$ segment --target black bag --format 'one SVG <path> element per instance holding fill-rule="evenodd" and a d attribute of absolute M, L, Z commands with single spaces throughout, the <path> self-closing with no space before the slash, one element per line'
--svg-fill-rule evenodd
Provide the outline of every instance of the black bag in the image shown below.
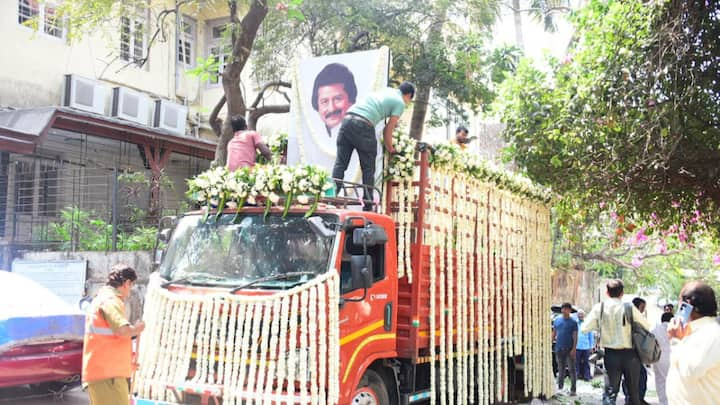
<path fill-rule="evenodd" d="M 635 322 L 633 318 L 632 304 L 626 303 L 625 306 L 625 314 L 626 318 L 631 324 L 631 334 L 633 347 L 643 364 L 652 364 L 659 361 L 661 354 L 660 346 L 654 335 Z"/>

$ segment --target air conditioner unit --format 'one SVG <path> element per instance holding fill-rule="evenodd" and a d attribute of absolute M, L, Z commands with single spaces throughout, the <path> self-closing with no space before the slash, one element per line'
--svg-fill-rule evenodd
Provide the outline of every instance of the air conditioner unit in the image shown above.
<path fill-rule="evenodd" d="M 99 114 L 105 114 L 106 101 L 107 95 L 107 87 L 101 82 L 71 74 L 65 76 L 65 82 L 63 98 L 63 106 L 70 107 Z"/>
<path fill-rule="evenodd" d="M 143 93 L 139 92 L 123 87 L 113 87 L 112 108 L 111 115 L 123 119 L 145 125 L 149 125 L 150 107 L 151 101 L 150 97 Z"/>
<path fill-rule="evenodd" d="M 178 135 L 185 135 L 186 127 L 186 120 L 188 112 L 188 108 L 185 106 L 165 100 L 155 100 L 154 121 L 154 127 L 161 128 L 167 130 L 172 133 Z"/>

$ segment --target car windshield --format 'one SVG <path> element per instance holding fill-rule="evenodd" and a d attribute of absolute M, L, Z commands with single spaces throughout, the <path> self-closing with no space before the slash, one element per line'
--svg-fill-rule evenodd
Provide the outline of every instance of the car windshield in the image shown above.
<path fill-rule="evenodd" d="M 327 271 L 334 240 L 314 233 L 303 215 L 289 215 L 285 218 L 275 215 L 249 214 L 241 216 L 234 222 L 235 214 L 223 214 L 217 222 L 211 219 L 203 222 L 200 215 L 186 216 L 179 221 L 159 270 L 163 278 L 181 283 L 231 287 L 253 283 L 251 288 L 289 288 L 307 281 Z M 338 222 L 336 217 L 327 215 L 322 218 L 329 222 Z M 283 277 L 288 273 L 299 273 L 290 277 Z"/>

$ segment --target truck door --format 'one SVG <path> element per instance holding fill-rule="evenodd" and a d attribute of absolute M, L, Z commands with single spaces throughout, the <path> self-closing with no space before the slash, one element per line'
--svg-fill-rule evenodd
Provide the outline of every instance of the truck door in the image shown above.
<path fill-rule="evenodd" d="M 367 247 L 367 254 L 371 257 L 372 269 L 372 282 L 365 295 L 364 289 L 353 285 L 351 273 L 353 256 L 357 258 L 363 257 L 363 246 L 353 242 L 353 230 L 364 227 L 360 226 L 345 229 L 340 248 L 342 253 L 340 269 L 341 277 L 341 295 L 344 300 L 340 313 L 341 379 L 342 390 L 354 389 L 363 371 L 374 361 L 378 359 L 396 357 L 396 327 L 397 311 L 396 304 L 397 280 L 394 232 L 388 232 L 388 242 Z"/>

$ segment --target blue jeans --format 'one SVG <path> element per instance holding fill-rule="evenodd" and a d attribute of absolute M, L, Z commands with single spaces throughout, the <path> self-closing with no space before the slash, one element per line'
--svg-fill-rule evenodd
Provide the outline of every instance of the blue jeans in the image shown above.
<path fill-rule="evenodd" d="M 581 378 L 587 380 L 591 380 L 590 367 L 589 362 L 590 350 L 582 350 L 578 349 L 576 352 L 576 364 L 577 374 L 578 378 Z"/>

